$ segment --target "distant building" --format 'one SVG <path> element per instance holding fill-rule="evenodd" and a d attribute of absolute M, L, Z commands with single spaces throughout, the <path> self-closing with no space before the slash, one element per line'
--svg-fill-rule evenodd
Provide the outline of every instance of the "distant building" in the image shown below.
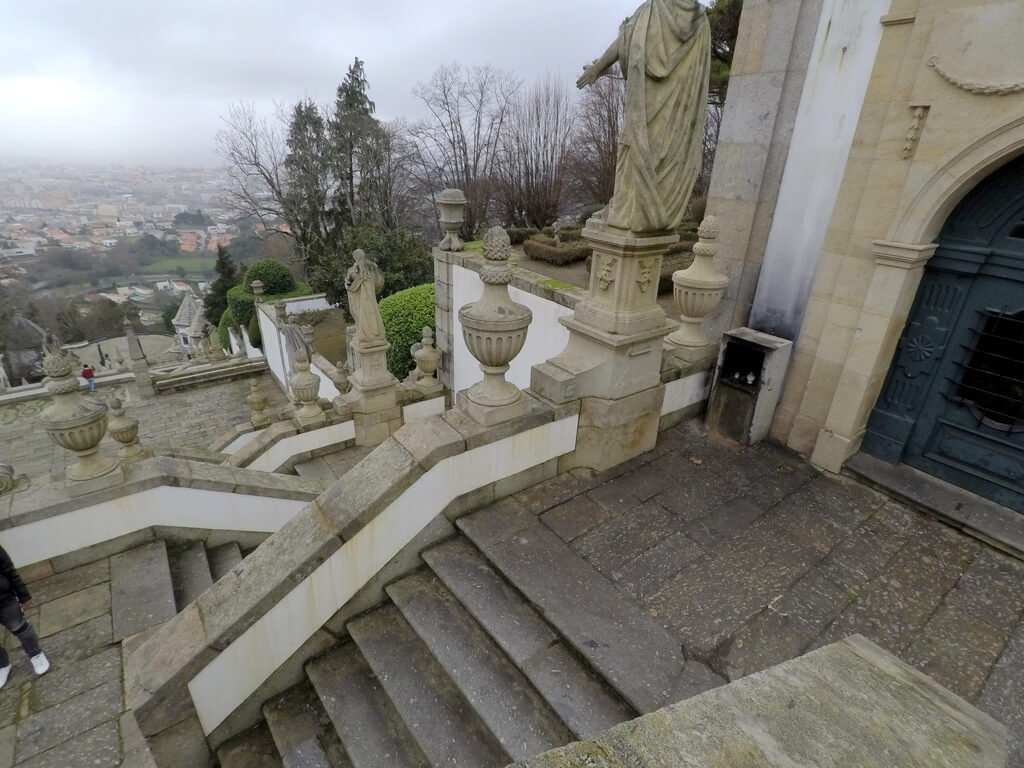
<path fill-rule="evenodd" d="M 172 321 L 176 336 L 181 343 L 186 349 L 191 350 L 189 331 L 198 316 L 202 320 L 203 310 L 202 302 L 194 297 L 191 293 L 186 293 L 180 306 Z"/>

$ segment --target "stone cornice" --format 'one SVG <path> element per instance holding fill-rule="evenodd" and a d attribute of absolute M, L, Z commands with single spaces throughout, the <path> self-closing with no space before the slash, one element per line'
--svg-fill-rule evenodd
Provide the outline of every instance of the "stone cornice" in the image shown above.
<path fill-rule="evenodd" d="M 911 269 L 923 265 L 931 258 L 938 246 L 937 244 L 904 244 L 877 240 L 872 242 L 872 253 L 877 265 L 906 269 Z"/>

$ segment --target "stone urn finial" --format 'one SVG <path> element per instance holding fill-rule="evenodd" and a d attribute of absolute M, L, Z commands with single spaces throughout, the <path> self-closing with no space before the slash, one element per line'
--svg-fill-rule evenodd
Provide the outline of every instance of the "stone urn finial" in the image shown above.
<path fill-rule="evenodd" d="M 335 371 L 332 377 L 332 382 L 335 386 L 340 394 L 344 394 L 349 391 L 350 386 L 346 365 L 339 360 L 335 367 Z"/>
<path fill-rule="evenodd" d="M 681 326 L 666 338 L 666 343 L 675 349 L 681 357 L 692 360 L 705 355 L 713 346 L 701 327 L 705 317 L 719 304 L 729 283 L 729 278 L 715 270 L 713 258 L 718 249 L 719 227 L 715 216 L 707 216 L 700 225 L 698 231 L 699 240 L 693 247 L 694 261 L 687 269 L 677 271 L 672 275 L 674 300 L 681 314 Z"/>
<path fill-rule="evenodd" d="M 254 428 L 258 429 L 263 428 L 269 425 L 271 421 L 270 415 L 267 411 L 268 398 L 261 390 L 257 381 L 253 378 L 250 382 L 250 393 L 245 399 L 251 411 L 250 421 Z"/>
<path fill-rule="evenodd" d="M 508 262 L 511 252 L 510 238 L 502 227 L 493 227 L 486 233 L 483 243 L 483 251 L 486 262 L 481 268 L 480 277 L 484 285 L 483 296 L 477 301 L 464 306 L 457 312 L 465 341 L 470 352 L 479 362 L 485 378 L 465 391 L 467 400 L 478 408 L 468 407 L 471 415 L 478 420 L 488 421 L 486 410 L 513 405 L 520 401 L 522 394 L 518 387 L 505 379 L 509 364 L 523 347 L 532 315 L 530 309 L 511 300 L 508 289 L 514 274 Z"/>
<path fill-rule="evenodd" d="M 107 407 L 104 402 L 84 399 L 79 392 L 79 383 L 73 368 L 71 358 L 62 352 L 58 342 L 48 340 L 43 365 L 47 378 L 46 387 L 53 395 L 53 401 L 38 418 L 52 440 L 58 445 L 76 454 L 78 461 L 66 468 L 66 477 L 72 481 L 84 481 L 108 475 L 120 467 L 117 459 L 98 454 L 99 445 L 107 429 Z"/>
<path fill-rule="evenodd" d="M 440 384 L 434 376 L 441 360 L 441 352 L 434 347 L 434 340 L 433 329 L 429 326 L 424 326 L 422 330 L 421 343 L 420 347 L 411 354 L 416 362 L 416 369 L 414 373 L 414 379 L 417 387 L 423 391 L 432 392 L 440 389 Z"/>
<path fill-rule="evenodd" d="M 118 398 L 114 398 L 109 401 L 110 416 L 108 423 L 108 431 L 113 439 L 120 443 L 118 455 L 123 464 L 147 458 L 151 455 L 140 443 L 138 439 L 138 433 L 139 423 L 137 419 L 126 416 L 122 401 Z"/>
<path fill-rule="evenodd" d="M 262 281 L 257 279 L 252 281 L 250 285 L 250 289 L 255 298 L 255 303 L 263 303 L 264 285 Z"/>
<path fill-rule="evenodd" d="M 289 385 L 292 392 L 299 405 L 294 416 L 300 425 L 309 425 L 324 421 L 326 417 L 319 403 L 318 397 L 320 385 L 320 378 L 311 372 L 308 353 L 304 347 L 300 347 L 294 354 L 295 370 L 289 378 Z"/>
<path fill-rule="evenodd" d="M 458 234 L 460 229 L 464 222 L 464 208 L 467 202 L 466 198 L 461 189 L 445 189 L 438 196 L 436 200 L 440 213 L 440 223 L 446 233 L 439 245 L 441 251 L 462 251 L 464 244 Z"/>

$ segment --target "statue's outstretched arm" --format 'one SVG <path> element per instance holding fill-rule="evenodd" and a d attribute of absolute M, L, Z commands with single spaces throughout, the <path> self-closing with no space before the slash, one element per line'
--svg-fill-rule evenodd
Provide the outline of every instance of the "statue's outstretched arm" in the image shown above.
<path fill-rule="evenodd" d="M 608 48 L 600 58 L 596 60 L 586 68 L 583 74 L 577 81 L 577 88 L 582 88 L 591 85 L 613 65 L 619 60 L 619 44 L 617 39 Z"/>

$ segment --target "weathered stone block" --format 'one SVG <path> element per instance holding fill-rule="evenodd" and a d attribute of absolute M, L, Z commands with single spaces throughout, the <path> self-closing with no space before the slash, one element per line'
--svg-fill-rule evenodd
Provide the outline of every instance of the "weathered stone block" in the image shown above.
<path fill-rule="evenodd" d="M 462 453 L 465 449 L 465 438 L 438 415 L 411 422 L 403 426 L 394 433 L 394 439 L 413 456 L 423 470 L 426 471 L 443 459 Z"/>
<path fill-rule="evenodd" d="M 664 395 L 664 384 L 649 389 L 617 400 L 609 400 L 602 398 L 584 398 L 581 407 L 576 449 L 570 462 L 571 467 L 588 467 L 601 472 L 656 447 L 661 405 Z"/>
<path fill-rule="evenodd" d="M 524 393 L 523 401 L 528 409 L 523 415 L 496 425 L 486 426 L 477 422 L 467 414 L 457 409 L 446 411 L 441 417 L 466 439 L 466 449 L 468 450 L 497 441 L 552 421 L 553 409 Z"/>
<path fill-rule="evenodd" d="M 334 531 L 345 540 L 349 539 L 380 511 L 409 487 L 423 472 L 414 456 L 396 440 L 389 439 L 376 448 L 332 486 L 317 498 L 316 502 L 334 527 Z"/>

